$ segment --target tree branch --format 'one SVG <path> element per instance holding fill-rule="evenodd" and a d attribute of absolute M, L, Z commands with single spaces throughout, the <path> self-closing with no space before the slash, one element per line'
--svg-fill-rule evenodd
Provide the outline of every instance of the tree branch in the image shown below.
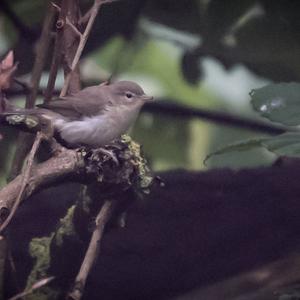
<path fill-rule="evenodd" d="M 65 80 L 67 76 L 70 76 L 70 80 L 67 92 L 72 94 L 78 92 L 81 88 L 81 83 L 80 76 L 79 67 L 74 68 L 73 72 L 71 72 L 71 66 L 75 56 L 78 49 L 80 40 L 77 35 L 72 28 L 72 27 L 67 24 L 67 19 L 75 26 L 77 26 L 81 13 L 80 14 L 79 0 L 63 0 L 61 5 L 60 14 L 60 19 L 63 29 L 62 31 L 63 35 L 62 53 L 63 55 L 62 65 L 64 70 Z M 70 75 L 68 74 L 73 73 Z"/>
<path fill-rule="evenodd" d="M 60 94 L 60 98 L 66 95 L 67 94 L 71 79 L 73 73 L 77 66 L 82 53 L 85 46 L 92 27 L 99 10 L 102 5 L 106 3 L 112 2 L 114 0 L 95 0 L 85 29 L 83 33 L 80 37 L 80 41 L 76 52 L 74 57 L 70 68 L 70 72 L 66 76 L 64 84 Z"/>
<path fill-rule="evenodd" d="M 48 7 L 47 12 L 44 23 L 43 22 L 43 27 L 40 40 L 38 42 L 35 61 L 33 68 L 30 82 L 31 92 L 26 102 L 26 108 L 32 108 L 34 107 L 38 91 L 38 89 L 41 77 L 47 58 L 50 43 L 52 39 L 52 28 L 54 23 L 55 13 L 53 8 L 49 3 Z"/>
<path fill-rule="evenodd" d="M 55 88 L 55 83 L 59 66 L 60 66 L 62 58 L 63 33 L 63 28 L 64 22 L 63 20 L 66 13 L 61 11 L 61 10 L 56 4 L 52 3 L 53 7 L 58 10 L 59 14 L 58 21 L 57 19 L 56 26 L 56 35 L 54 49 L 52 57 L 52 61 L 49 73 L 49 76 L 47 86 L 45 93 L 44 102 L 48 102 L 51 100 L 54 88 Z"/>
<path fill-rule="evenodd" d="M 100 185 L 107 183 L 111 185 L 115 184 L 116 186 L 122 184 L 122 191 L 132 186 L 141 191 L 148 190 L 152 182 L 152 178 L 146 162 L 141 153 L 140 146 L 133 141 L 129 136 L 124 135 L 118 140 L 114 141 L 114 143 L 106 146 L 106 149 L 114 153 L 120 163 L 118 166 L 112 163 L 111 159 L 104 153 L 98 149 L 93 149 L 73 150 L 65 148 L 56 143 L 54 139 L 50 141 L 51 143 L 51 148 L 54 153 L 52 157 L 46 161 L 38 164 L 33 167 L 24 190 L 22 199 L 27 198 L 40 188 L 44 186 L 48 186 L 57 182 L 61 183 L 65 178 L 71 178 L 86 184 L 96 181 Z M 0 224 L 7 217 L 7 213 L 12 209 L 22 185 L 22 180 L 23 176 L 19 175 L 0 190 Z"/>
<path fill-rule="evenodd" d="M 8 299 L 9 300 L 25 299 L 23 298 L 33 293 L 38 289 L 39 289 L 43 287 L 52 281 L 55 278 L 52 276 L 50 277 L 44 278 L 36 282 L 31 286 L 27 289 L 20 293 Z"/>
<path fill-rule="evenodd" d="M 34 162 L 34 158 L 41 142 L 43 138 L 43 134 L 39 131 L 37 134 L 31 150 L 28 157 L 27 164 L 24 171 L 22 175 L 21 184 L 18 194 L 18 195 L 11 210 L 9 215 L 1 225 L 0 228 L 0 233 L 5 229 L 13 217 L 16 211 L 24 196 L 24 192 L 29 180 L 30 173 Z"/>
<path fill-rule="evenodd" d="M 235 115 L 222 112 L 215 111 L 199 108 L 195 108 L 182 105 L 178 104 L 171 100 L 164 100 L 151 103 L 147 103 L 142 109 L 142 112 L 146 112 L 169 115 L 173 117 L 186 118 L 198 118 L 203 119 L 219 124 L 228 126 L 232 126 L 244 129 L 256 131 L 269 134 L 280 134 L 285 132 L 288 130 L 295 130 L 293 129 L 274 125 L 264 122 L 244 117 L 240 117 Z"/>
<path fill-rule="evenodd" d="M 64 178 L 69 175 L 73 175 L 77 172 L 79 173 L 83 163 L 82 157 L 74 150 L 70 150 L 63 148 L 57 155 L 44 162 L 37 165 L 33 167 L 28 180 L 28 184 L 25 186 L 22 199 L 24 199 L 28 197 L 34 192 L 41 187 L 48 185 L 52 183 L 60 181 Z M 22 175 L 20 175 L 6 185 L 0 192 L 0 222 L 7 217 L 7 213 L 11 210 L 14 204 L 22 185 Z"/>
<path fill-rule="evenodd" d="M 40 79 L 47 59 L 47 55 L 52 37 L 51 36 L 51 29 L 53 25 L 55 14 L 54 9 L 49 5 L 43 26 L 41 37 L 38 43 L 36 55 L 29 86 L 30 87 L 30 91 L 26 98 L 25 108 L 32 108 L 34 107 L 39 88 Z M 9 177 L 11 179 L 15 177 L 20 172 L 25 158 L 30 148 L 32 141 L 31 136 L 25 133 L 20 133 L 18 137 L 16 150 L 13 161 L 12 166 Z"/>
<path fill-rule="evenodd" d="M 83 261 L 79 272 L 76 277 L 74 285 L 71 291 L 68 295 L 67 299 L 80 300 L 82 297 L 88 275 L 89 275 L 91 269 L 95 263 L 99 254 L 100 247 L 100 243 L 103 235 L 104 229 L 112 214 L 114 206 L 114 202 L 109 200 L 105 201 L 96 218 L 95 224 L 95 228 L 92 235 L 90 242 Z"/>

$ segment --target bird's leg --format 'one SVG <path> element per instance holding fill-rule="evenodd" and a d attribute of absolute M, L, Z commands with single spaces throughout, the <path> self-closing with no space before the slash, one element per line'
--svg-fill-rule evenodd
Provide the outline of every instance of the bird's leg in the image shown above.
<path fill-rule="evenodd" d="M 52 120 L 45 117 L 40 117 L 40 121 L 41 131 L 44 135 L 44 139 L 48 141 L 51 150 L 51 154 L 55 156 L 62 152 L 64 149 L 64 147 L 58 143 L 54 137 L 55 130 L 54 127 Z"/>

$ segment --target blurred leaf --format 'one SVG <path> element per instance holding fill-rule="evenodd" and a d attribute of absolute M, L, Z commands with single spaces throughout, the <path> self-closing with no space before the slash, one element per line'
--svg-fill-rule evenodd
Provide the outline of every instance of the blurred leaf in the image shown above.
<path fill-rule="evenodd" d="M 143 33 L 152 38 L 158 39 L 169 42 L 180 47 L 185 50 L 190 50 L 194 49 L 200 45 L 200 36 L 190 33 L 187 31 L 179 31 L 174 28 L 163 25 L 149 20 L 144 18 L 143 17 L 139 23 L 139 28 Z"/>
<path fill-rule="evenodd" d="M 271 84 L 259 89 L 255 89 L 251 91 L 250 95 L 252 99 L 251 101 L 254 108 L 256 110 L 264 117 L 272 121 L 281 123 L 282 124 L 290 126 L 295 126 L 300 124 L 300 84 L 296 83 L 282 83 L 280 84 Z"/>
<path fill-rule="evenodd" d="M 233 143 L 225 146 L 211 153 L 205 158 L 204 163 L 205 164 L 212 156 L 224 154 L 236 151 L 246 151 L 251 149 L 254 147 L 256 147 L 261 146 L 262 142 L 266 139 L 264 138 L 256 138 L 258 139 L 253 139 L 245 140 Z"/>
<path fill-rule="evenodd" d="M 294 132 L 296 133 L 287 133 L 283 134 L 267 139 L 266 139 L 261 142 L 261 146 L 265 147 L 266 148 L 270 151 L 275 153 L 278 155 L 288 156 L 292 156 L 296 157 L 300 156 L 300 132 L 298 133 Z"/>
<path fill-rule="evenodd" d="M 266 138 L 259 138 L 246 140 L 234 143 L 226 146 L 210 154 L 206 157 L 205 162 L 213 156 L 218 155 L 224 154 L 235 151 L 246 151 L 251 149 L 255 147 L 264 147 L 269 151 L 274 153 L 277 155 L 283 156 L 300 157 L 300 132 L 294 132 L 292 133 L 285 133 L 274 137 Z"/>

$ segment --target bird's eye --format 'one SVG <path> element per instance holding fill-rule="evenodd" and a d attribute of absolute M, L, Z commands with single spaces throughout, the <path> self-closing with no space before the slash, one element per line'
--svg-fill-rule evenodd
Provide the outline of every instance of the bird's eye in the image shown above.
<path fill-rule="evenodd" d="M 131 99 L 133 96 L 133 94 L 129 92 L 125 92 L 127 93 L 125 94 L 128 99 Z"/>

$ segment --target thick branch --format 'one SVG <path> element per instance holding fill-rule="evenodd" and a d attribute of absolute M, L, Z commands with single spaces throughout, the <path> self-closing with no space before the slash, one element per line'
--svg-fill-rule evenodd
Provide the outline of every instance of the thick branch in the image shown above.
<path fill-rule="evenodd" d="M 58 182 L 64 178 L 69 175 L 73 175 L 78 172 L 79 172 L 83 164 L 83 160 L 77 153 L 75 150 L 69 150 L 65 149 L 57 154 L 58 155 L 51 158 L 45 162 L 33 167 L 32 171 L 29 178 L 28 183 L 24 190 L 24 195 L 23 200 L 29 196 L 38 189 L 43 186 Z M 17 197 L 22 184 L 22 175 L 19 175 L 13 180 L 4 187 L 0 192 L 0 220 L 6 217 L 7 211 L 10 211 L 14 204 L 15 200 Z"/>
<path fill-rule="evenodd" d="M 84 150 L 84 151 L 66 149 L 58 144 L 53 140 L 50 146 L 55 155 L 46 161 L 33 167 L 31 173 L 24 191 L 23 199 L 25 199 L 38 189 L 44 186 L 60 182 L 68 176 L 84 183 L 96 181 L 99 185 L 107 183 L 111 185 L 122 185 L 122 191 L 133 186 L 140 191 L 148 190 L 151 184 L 153 179 L 145 160 L 141 153 L 140 146 L 136 143 L 128 136 L 124 135 L 118 140 L 111 144 L 106 146 L 106 149 L 113 153 L 118 160 L 119 164 L 112 166 L 112 158 L 108 157 L 106 153 L 97 149 Z M 0 192 L 0 221 L 4 219 L 13 206 L 15 202 L 22 184 L 22 175 L 20 175 L 5 186 Z"/>

